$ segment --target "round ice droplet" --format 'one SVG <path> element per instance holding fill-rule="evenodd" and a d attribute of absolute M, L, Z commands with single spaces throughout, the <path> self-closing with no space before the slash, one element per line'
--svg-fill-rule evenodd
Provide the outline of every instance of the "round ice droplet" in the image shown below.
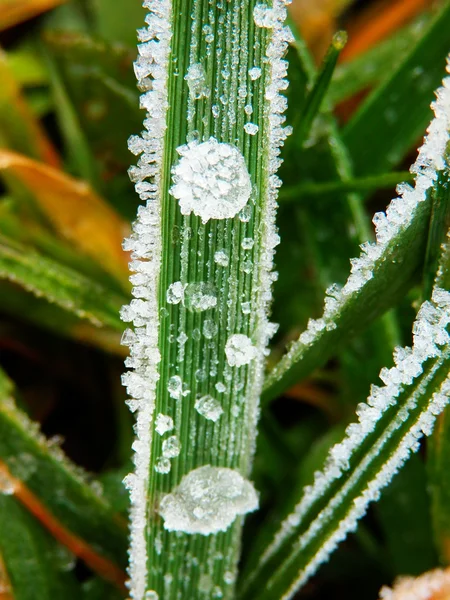
<path fill-rule="evenodd" d="M 249 364 L 257 355 L 257 350 L 248 336 L 241 334 L 235 334 L 228 339 L 225 348 L 225 352 L 227 359 L 229 365 L 238 367 Z"/>
<path fill-rule="evenodd" d="M 261 76 L 261 69 L 257 67 L 252 67 L 254 68 L 249 69 L 249 75 L 251 80 L 256 80 L 260 78 Z"/>
<path fill-rule="evenodd" d="M 154 467 L 155 471 L 161 474 L 166 474 L 170 472 L 171 468 L 171 463 L 169 458 L 164 458 L 164 457 L 158 459 Z"/>
<path fill-rule="evenodd" d="M 215 287 L 211 284 L 203 282 L 187 284 L 185 291 L 185 308 L 194 312 L 201 312 L 213 308 L 217 305 L 217 297 Z"/>
<path fill-rule="evenodd" d="M 193 141 L 177 149 L 181 158 L 172 171 L 174 184 L 169 192 L 179 201 L 181 213 L 187 215 L 193 213 L 201 218 L 204 223 L 211 219 L 224 219 L 234 217 L 248 202 L 251 192 L 251 183 L 244 157 L 235 146 L 225 143 L 220 143 L 212 136 L 208 141 L 200 143 Z"/>
<path fill-rule="evenodd" d="M 185 79 L 187 82 L 190 96 L 194 100 L 209 96 L 209 90 L 206 81 L 206 73 L 204 68 L 201 63 L 194 63 L 189 66 Z"/>
<path fill-rule="evenodd" d="M 214 399 L 212 396 L 206 395 L 196 401 L 194 406 L 198 413 L 204 417 L 208 420 L 215 422 L 219 419 L 223 412 L 223 409 L 220 404 L 218 400 Z"/>
<path fill-rule="evenodd" d="M 214 256 L 214 260 L 216 264 L 223 267 L 227 267 L 229 263 L 229 258 L 226 252 L 222 250 L 215 252 Z"/>
<path fill-rule="evenodd" d="M 218 325 L 213 321 L 209 319 L 208 319 L 204 321 L 203 326 L 203 334 L 207 339 L 211 339 L 215 337 L 217 335 L 218 331 Z"/>
<path fill-rule="evenodd" d="M 163 457 L 168 458 L 173 458 L 177 457 L 180 453 L 180 449 L 181 449 L 179 440 L 176 436 L 172 436 L 163 441 L 162 448 Z"/>
<path fill-rule="evenodd" d="M 164 521 L 165 529 L 171 531 L 181 531 L 187 533 L 208 535 L 227 530 L 237 516 L 256 510 L 258 506 L 258 497 L 253 485 L 235 470 L 207 465 L 196 469 L 183 476 L 179 485 L 161 499 L 159 511 Z"/>

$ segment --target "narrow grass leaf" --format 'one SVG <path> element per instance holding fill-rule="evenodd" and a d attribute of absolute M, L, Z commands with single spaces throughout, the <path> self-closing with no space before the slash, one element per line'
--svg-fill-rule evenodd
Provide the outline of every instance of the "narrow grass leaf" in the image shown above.
<path fill-rule="evenodd" d="M 0 235 L 0 278 L 16 283 L 26 290 L 55 304 L 66 311 L 98 327 L 108 326 L 120 332 L 121 326 L 117 311 L 125 299 L 121 296 L 116 294 L 75 271 L 39 254 L 31 249 L 11 241 Z"/>
<path fill-rule="evenodd" d="M 127 270 L 127 254 L 123 252 L 121 242 L 128 229 L 127 225 L 108 204 L 85 183 L 74 179 L 44 164 L 7 150 L 0 150 L 0 171 L 16 181 L 25 188 L 38 208 L 52 224 L 55 231 L 97 262 L 102 268 L 111 274 L 121 283 L 125 291 L 129 287 L 125 282 Z"/>
<path fill-rule="evenodd" d="M 40 432 L 37 425 L 16 407 L 11 391 L 11 386 L 3 373 L 0 373 L 0 451 L 1 479 L 15 498 L 40 520 L 41 524 L 62 542 L 94 568 L 98 568 L 103 576 L 110 576 L 117 581 L 119 570 L 118 565 L 123 567 L 126 559 L 126 524 L 111 508 L 98 485 L 79 469 L 70 463 L 58 446 L 52 445 Z"/>
<path fill-rule="evenodd" d="M 142 94 L 141 104 L 148 112 L 143 135 L 130 138 L 130 149 L 141 158 L 130 174 L 146 207 L 141 207 L 128 247 L 132 252 L 134 299 L 121 315 L 135 327 L 125 334 L 131 353 L 124 381 L 132 398 L 130 408 L 137 411 L 134 473 L 127 478 L 132 504 L 131 548 L 130 553 L 131 597 L 140 600 L 146 596 L 173 599 L 180 595 L 193 600 L 212 594 L 228 599 L 233 595 L 243 515 L 257 507 L 257 495 L 248 478 L 253 457 L 259 401 L 267 344 L 274 330 L 267 317 L 271 294 L 273 252 L 280 239 L 274 229 L 280 148 L 288 132 L 283 126 L 286 101 L 279 93 L 287 87 L 285 53 L 291 34 L 283 24 L 286 11 L 284 0 L 275 0 L 271 7 L 251 1 L 213 2 L 206 11 L 204 1 L 148 1 L 147 27 L 139 31 L 141 44 L 135 69 Z M 206 490 L 197 511 L 192 498 L 198 485 Z"/>
<path fill-rule="evenodd" d="M 413 46 L 403 61 L 377 89 L 368 97 L 343 130 L 343 140 L 347 147 L 353 163 L 355 176 L 359 176 L 385 172 L 398 164 L 421 136 L 430 118 L 429 106 L 435 89 L 440 85 L 442 74 L 442 65 L 449 51 L 448 32 L 450 28 L 450 5 L 446 1 L 437 15 L 432 21 L 419 42 Z"/>
<path fill-rule="evenodd" d="M 385 213 L 376 213 L 374 219 L 377 235 L 377 243 L 363 243 L 361 257 L 352 260 L 352 272 L 343 288 L 332 286 L 327 291 L 323 316 L 316 320 L 310 320 L 306 329 L 268 376 L 266 380 L 264 395 L 266 401 L 277 396 L 294 383 L 304 377 L 327 360 L 341 341 L 358 332 L 386 309 L 392 306 L 411 284 L 415 273 L 422 263 L 426 244 L 431 208 L 431 193 L 438 198 L 447 194 L 448 163 L 445 157 L 450 128 L 449 77 L 437 93 L 437 100 L 433 105 L 435 117 L 428 129 L 428 135 L 411 170 L 416 175 L 415 188 L 405 185 L 398 186 L 399 197 L 393 200 Z"/>
<path fill-rule="evenodd" d="M 385 385 L 381 387 L 373 386 L 367 402 L 359 405 L 357 409 L 359 421 L 348 426 L 344 439 L 333 447 L 323 470 L 316 472 L 313 484 L 305 488 L 302 497 L 292 513 L 287 517 L 260 559 L 244 580 L 240 597 L 261 599 L 278 598 L 287 600 L 293 597 L 298 590 L 314 573 L 348 534 L 356 529 L 358 520 L 363 516 L 369 503 L 378 499 L 381 491 L 391 480 L 412 452 L 418 450 L 421 436 L 432 432 L 436 416 L 445 408 L 450 395 L 450 337 L 447 330 L 450 323 L 450 293 L 436 287 L 431 302 L 426 301 L 419 311 L 413 327 L 414 341 L 412 348 L 397 348 L 394 354 L 395 366 L 381 371 L 380 376 Z"/>

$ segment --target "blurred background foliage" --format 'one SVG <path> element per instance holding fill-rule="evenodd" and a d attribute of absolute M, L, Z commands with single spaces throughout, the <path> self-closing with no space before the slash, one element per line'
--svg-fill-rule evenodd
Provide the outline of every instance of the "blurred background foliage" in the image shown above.
<path fill-rule="evenodd" d="M 133 427 L 120 380 L 125 352 L 120 343 L 122 325 L 117 314 L 129 296 L 127 259 L 120 246 L 139 203 L 126 172 L 132 159 L 125 144 L 129 135 L 140 131 L 142 119 L 132 65 L 135 54 L 135 32 L 146 16 L 138 0 L 0 0 L 0 366 L 0 488 L 9 493 L 0 497 L 0 599 L 9 600 L 60 598 L 108 599 L 123 598 L 123 573 L 126 563 L 126 495 L 120 480 L 129 469 Z M 308 317 L 321 315 L 324 290 L 333 282 L 344 283 L 359 243 L 373 237 L 370 216 L 395 196 L 395 184 L 404 180 L 431 115 L 429 105 L 442 78 L 444 62 L 450 48 L 450 4 L 423 0 L 294 0 L 290 18 L 302 36 L 290 50 L 289 120 L 295 130 L 285 147 L 279 217 L 282 242 L 276 257 L 279 279 L 275 287 L 274 318 L 280 325 L 270 361 L 274 362 L 285 347 L 305 327 Z M 428 274 L 420 262 L 401 302 L 360 336 L 345 341 L 344 351 L 263 410 L 254 478 L 261 493 L 262 510 L 248 521 L 245 535 L 251 540 L 262 518 L 280 515 L 291 494 L 308 482 L 368 391 L 382 366 L 391 365 L 392 347 L 410 343 L 411 324 Z M 450 413 L 446 411 L 429 445 L 408 463 L 364 521 L 298 597 L 305 599 L 376 599 L 380 586 L 401 574 L 417 575 L 450 559 Z M 348 45 L 327 52 L 334 32 L 341 27 L 349 32 Z M 61 455 L 60 446 L 71 460 L 96 476 L 80 475 Z M 321 78 L 314 105 L 310 93 L 319 67 Z M 28 417 L 39 424 L 50 444 L 39 436 Z"/>

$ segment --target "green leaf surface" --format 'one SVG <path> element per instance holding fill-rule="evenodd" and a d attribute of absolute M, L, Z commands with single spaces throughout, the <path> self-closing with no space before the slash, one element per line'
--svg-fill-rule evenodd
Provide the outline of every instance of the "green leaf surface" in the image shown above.
<path fill-rule="evenodd" d="M 8 280 L 18 284 L 28 291 L 39 297 L 43 297 L 68 312 L 99 327 L 107 326 L 119 331 L 123 329 L 118 314 L 120 308 L 127 300 L 110 291 L 98 284 L 79 274 L 75 271 L 37 253 L 2 236 L 0 240 L 0 278 Z"/>
<path fill-rule="evenodd" d="M 380 83 L 389 76 L 393 68 L 399 64 L 410 50 L 420 39 L 431 16 L 430 12 L 425 12 L 414 22 L 404 27 L 385 40 L 350 61 L 339 64 L 335 71 L 328 91 L 326 100 L 333 106 L 368 88 Z"/>
<path fill-rule="evenodd" d="M 450 43 L 448 33 L 450 29 L 450 4 L 445 2 L 443 8 L 433 20 L 419 41 L 415 44 L 399 66 L 391 72 L 389 77 L 366 99 L 343 130 L 343 140 L 347 147 L 353 163 L 354 175 L 359 176 L 385 172 L 399 164 L 423 133 L 431 115 L 430 104 L 434 97 L 434 92 L 440 84 L 446 57 L 450 50 Z"/>
<path fill-rule="evenodd" d="M 369 503 L 378 499 L 381 489 L 387 485 L 411 453 L 419 448 L 418 440 L 423 433 L 428 434 L 432 431 L 435 417 L 447 404 L 450 387 L 450 338 L 448 334 L 450 294 L 436 289 L 432 304 L 427 302 L 421 307 L 413 329 L 415 333 L 413 349 L 397 349 L 395 358 L 396 366 L 389 370 L 385 369 L 379 374 L 386 386 L 381 388 L 374 386 L 367 403 L 358 407 L 359 423 L 348 426 L 346 437 L 331 450 L 323 471 L 316 473 L 313 485 L 306 488 L 292 512 L 281 525 L 272 542 L 259 560 L 256 556 L 243 577 L 239 597 L 266 600 L 277 598 L 291 599 L 349 532 L 355 530 L 357 521 L 365 512 Z"/>
<path fill-rule="evenodd" d="M 66 600 L 77 600 L 80 596 L 80 587 L 71 570 L 74 565 L 73 557 L 53 540 L 52 538 L 28 512 L 11 496 L 0 494 L 0 559 L 6 572 L 7 582 L 5 586 L 0 575 L 1 591 L 1 597 L 7 600 L 54 600 L 58 598 Z"/>
<path fill-rule="evenodd" d="M 93 483 L 89 483 L 86 475 L 70 463 L 59 448 L 51 445 L 40 433 L 36 424 L 30 421 L 24 413 L 17 408 L 11 396 L 11 385 L 2 373 L 0 381 L 0 461 L 7 465 L 9 472 L 37 497 L 53 517 L 58 520 L 61 526 L 90 545 L 98 553 L 122 567 L 126 561 L 126 544 L 127 532 L 126 523 L 118 516 Z"/>

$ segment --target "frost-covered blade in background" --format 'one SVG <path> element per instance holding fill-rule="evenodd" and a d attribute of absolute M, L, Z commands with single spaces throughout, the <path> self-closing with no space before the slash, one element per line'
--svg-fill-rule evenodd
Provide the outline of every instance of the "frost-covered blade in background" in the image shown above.
<path fill-rule="evenodd" d="M 148 26 L 139 32 L 141 44 L 136 69 L 143 107 L 147 112 L 143 136 L 130 139 L 130 149 L 141 157 L 130 173 L 143 202 L 133 234 L 124 247 L 132 252 L 131 267 L 134 299 L 121 316 L 135 326 L 124 334 L 124 343 L 131 347 L 124 382 L 130 392 L 130 408 L 137 411 L 134 473 L 126 479 L 132 499 L 130 566 L 130 593 L 133 600 L 232 597 L 243 515 L 257 507 L 258 496 L 248 479 L 253 456 L 266 349 L 275 327 L 268 322 L 274 249 L 279 240 L 275 227 L 275 217 L 280 147 L 288 131 L 283 126 L 286 101 L 279 93 L 287 87 L 285 53 L 290 32 L 283 24 L 286 15 L 285 0 L 275 0 L 269 5 L 248 0 L 193 0 L 146 0 Z"/>
<path fill-rule="evenodd" d="M 446 407 L 450 394 L 450 338 L 448 332 L 450 321 L 450 291 L 441 288 L 444 279 L 440 271 L 431 300 L 422 304 L 413 327 L 414 342 L 412 348 L 396 348 L 394 355 L 395 367 L 381 370 L 380 376 L 385 386 L 373 386 L 367 402 L 358 406 L 357 413 L 360 420 L 348 427 L 343 441 L 332 448 L 323 471 L 316 473 L 313 484 L 305 489 L 302 497 L 292 513 L 286 518 L 259 561 L 254 560 L 244 581 L 242 598 L 270 599 L 275 598 L 289 599 L 330 555 L 340 541 L 356 528 L 358 519 L 363 516 L 369 503 L 378 499 L 380 492 L 389 482 L 411 453 L 418 449 L 420 436 L 431 433 L 436 416 Z M 415 212 L 431 193 L 448 182 L 441 179 L 448 177 L 448 155 L 450 124 L 450 77 L 446 77 L 433 105 L 435 117 L 428 129 L 428 134 L 412 170 L 416 175 L 415 189 L 402 187 L 402 196 L 390 203 L 386 214 L 377 213 L 377 245 L 364 245 L 362 257 L 352 262 L 352 273 L 343 289 L 326 302 L 324 317 L 318 321 L 312 321 L 294 349 L 299 360 L 305 347 L 315 343 L 321 331 L 339 326 L 335 321 L 346 302 L 354 297 L 368 282 L 377 277 L 377 264 L 385 258 L 386 251 L 410 224 Z"/>

